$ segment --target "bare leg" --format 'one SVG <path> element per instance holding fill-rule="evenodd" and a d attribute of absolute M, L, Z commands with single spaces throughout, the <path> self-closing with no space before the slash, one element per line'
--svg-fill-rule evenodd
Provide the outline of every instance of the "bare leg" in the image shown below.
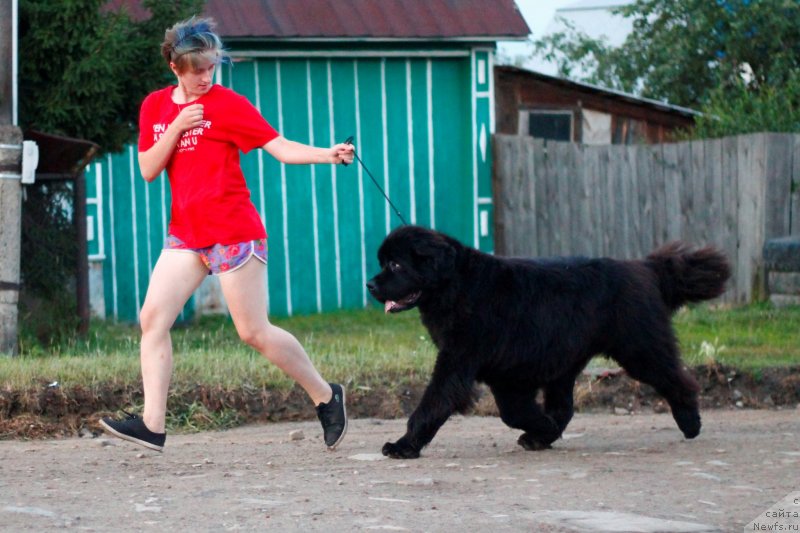
<path fill-rule="evenodd" d="M 221 286 L 232 318 L 240 338 L 293 379 L 308 393 L 315 405 L 328 402 L 332 396 L 331 387 L 318 373 L 307 354 L 299 342 L 292 334 L 270 323 L 267 316 L 265 271 L 266 267 L 261 261 L 251 258 L 246 264 L 235 270 L 219 276 Z"/>
<path fill-rule="evenodd" d="M 142 420 L 150 431 L 161 433 L 165 432 L 165 420 L 168 391 L 172 372 L 172 348 L 170 329 L 187 300 L 205 278 L 208 272 L 199 257 L 192 253 L 173 251 L 162 251 L 153 271 L 140 315 L 140 323 L 142 331 L 141 348 L 141 364 L 145 404 Z"/>

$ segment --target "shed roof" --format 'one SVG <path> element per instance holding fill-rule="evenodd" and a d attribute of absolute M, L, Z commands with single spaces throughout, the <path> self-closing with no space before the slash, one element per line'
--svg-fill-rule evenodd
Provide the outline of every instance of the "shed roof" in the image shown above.
<path fill-rule="evenodd" d="M 506 73 L 519 75 L 558 87 L 562 87 L 594 94 L 610 99 L 628 103 L 628 104 L 646 107 L 660 111 L 691 118 L 695 118 L 703 114 L 699 111 L 685 107 L 672 104 L 666 102 L 638 96 L 628 93 L 595 85 L 552 76 L 531 70 L 510 66 L 495 66 L 497 73 Z"/>
<path fill-rule="evenodd" d="M 223 38 L 266 40 L 509 40 L 525 39 L 531 32 L 513 0 L 240 0 L 207 0 L 203 15 L 214 17 L 218 24 L 217 30 Z M 115 10 L 125 7 L 137 18 L 142 19 L 149 15 L 139 0 L 109 0 L 105 7 Z"/>

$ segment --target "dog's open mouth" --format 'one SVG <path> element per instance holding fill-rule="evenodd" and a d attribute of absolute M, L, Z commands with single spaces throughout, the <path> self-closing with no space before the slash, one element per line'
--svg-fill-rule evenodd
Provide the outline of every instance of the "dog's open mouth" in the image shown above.
<path fill-rule="evenodd" d="M 407 310 L 413 306 L 421 296 L 421 291 L 416 291 L 401 299 L 396 301 L 388 300 L 385 303 L 385 313 L 393 313 Z"/>

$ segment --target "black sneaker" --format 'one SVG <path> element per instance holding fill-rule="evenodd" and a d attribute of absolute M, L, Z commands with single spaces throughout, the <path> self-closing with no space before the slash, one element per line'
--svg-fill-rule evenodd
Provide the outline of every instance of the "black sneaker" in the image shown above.
<path fill-rule="evenodd" d="M 127 416 L 126 419 L 119 421 L 108 418 L 103 418 L 100 423 L 106 431 L 122 439 L 127 440 L 154 450 L 161 452 L 163 449 L 166 437 L 166 433 L 154 433 L 147 428 L 142 418 L 134 414 L 123 411 Z"/>
<path fill-rule="evenodd" d="M 330 384 L 333 394 L 331 400 L 327 403 L 321 403 L 316 408 L 318 417 L 323 427 L 325 443 L 329 450 L 334 450 L 343 439 L 347 430 L 347 419 L 345 405 L 345 390 L 340 384 Z"/>

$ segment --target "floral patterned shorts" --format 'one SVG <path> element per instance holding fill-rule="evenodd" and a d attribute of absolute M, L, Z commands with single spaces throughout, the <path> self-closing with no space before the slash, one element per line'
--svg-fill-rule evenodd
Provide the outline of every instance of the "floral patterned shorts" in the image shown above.
<path fill-rule="evenodd" d="M 208 247 L 198 248 L 191 248 L 178 238 L 169 234 L 165 240 L 164 249 L 190 252 L 198 255 L 204 264 L 209 270 L 209 274 L 222 274 L 236 270 L 245 264 L 252 256 L 267 264 L 267 239 L 262 239 L 227 245 L 217 244 Z"/>

